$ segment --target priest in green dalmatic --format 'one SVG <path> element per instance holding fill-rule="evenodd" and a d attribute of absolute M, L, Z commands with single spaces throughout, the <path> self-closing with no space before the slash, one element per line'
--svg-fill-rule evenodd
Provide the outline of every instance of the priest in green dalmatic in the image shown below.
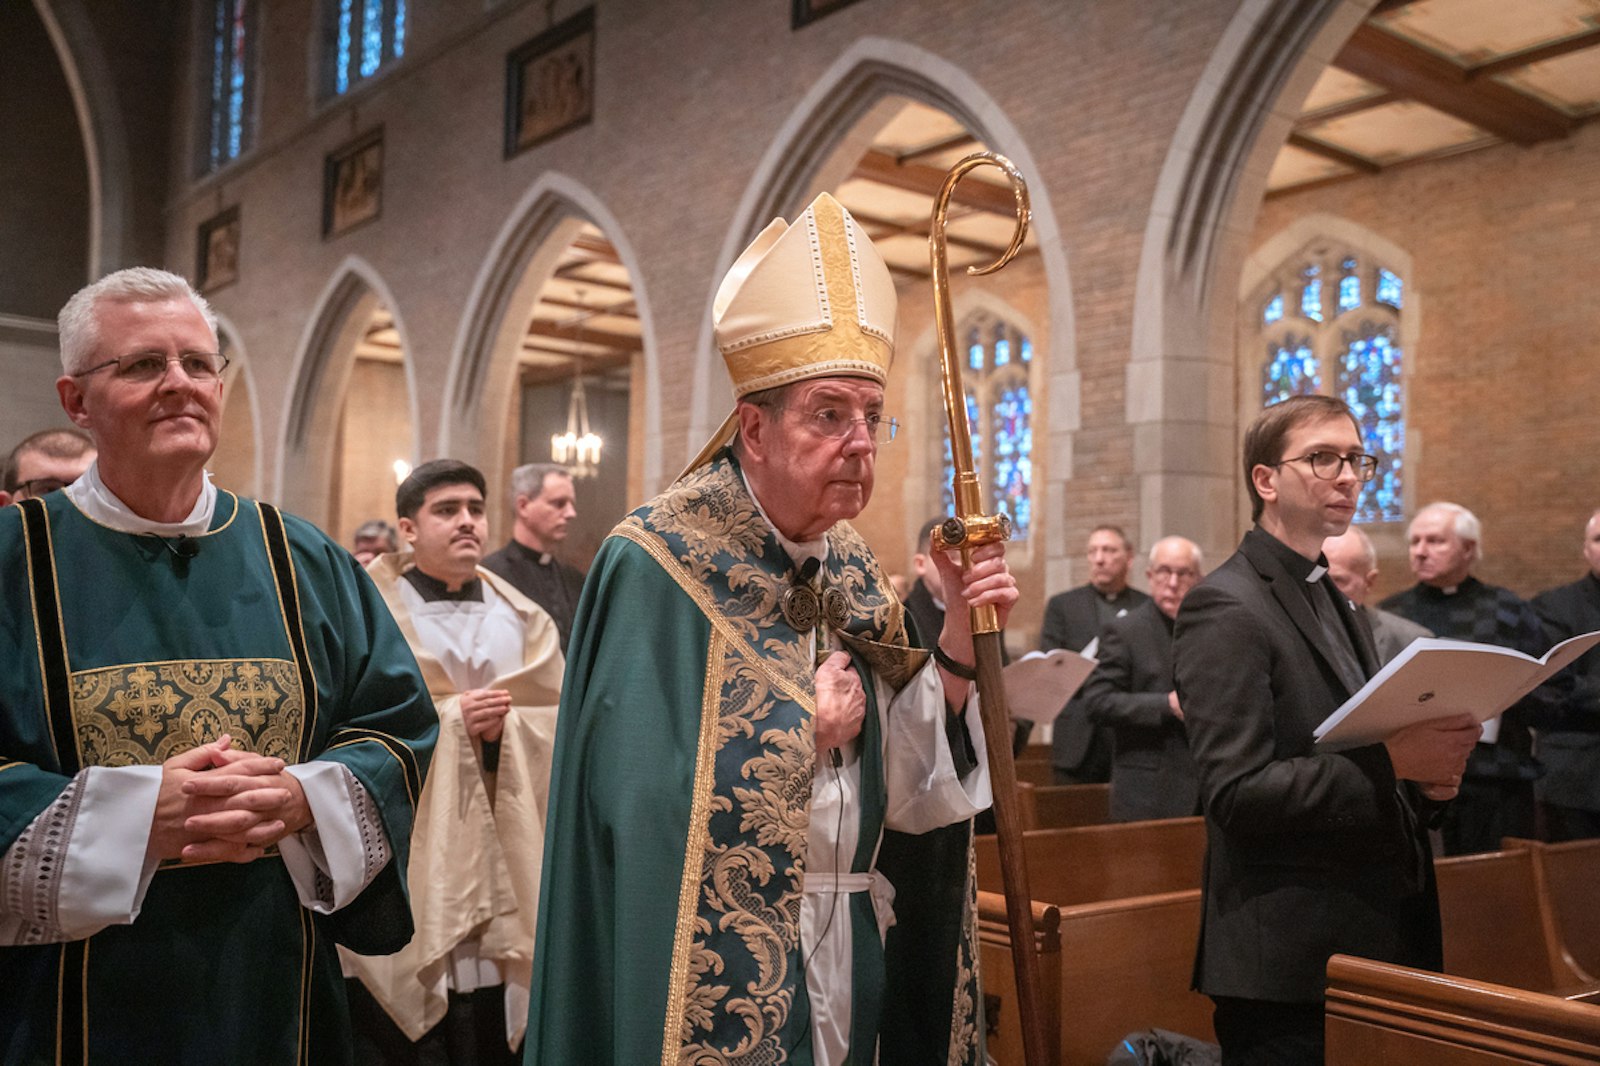
<path fill-rule="evenodd" d="M 1018 596 L 999 543 L 978 550 L 967 575 L 946 557 L 939 562 L 952 607 L 926 652 L 871 551 L 848 523 L 870 500 L 877 450 L 897 428 L 883 409 L 898 303 L 892 278 L 865 233 L 834 199 L 823 194 L 790 225 L 775 220 L 736 261 L 715 298 L 716 335 L 739 401 L 733 414 L 679 481 L 617 525 L 595 560 L 576 614 L 556 742 L 526 1057 L 531 1065 L 981 1063 L 981 998 L 977 989 L 970 818 L 991 803 L 984 739 L 976 708 L 967 603 L 995 605 L 1003 621 Z"/>
<path fill-rule="evenodd" d="M 74 296 L 59 315 L 63 374 L 56 384 L 67 415 L 94 438 L 99 457 L 75 483 L 0 513 L 0 1062 L 344 1064 L 352 1058 L 349 1021 L 335 943 L 363 953 L 395 952 L 412 934 L 404 877 L 413 814 L 438 725 L 414 658 L 371 582 L 347 552 L 308 523 L 213 486 L 203 467 L 216 447 L 225 368 L 211 311 L 182 278 L 158 270 L 133 268 L 110 275 Z"/>

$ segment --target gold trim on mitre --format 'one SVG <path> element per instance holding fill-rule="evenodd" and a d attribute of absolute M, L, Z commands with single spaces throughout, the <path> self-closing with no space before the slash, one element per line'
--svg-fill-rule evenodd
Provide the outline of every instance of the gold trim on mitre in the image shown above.
<path fill-rule="evenodd" d="M 715 339 L 731 376 L 735 398 L 807 379 L 826 376 L 864 377 L 885 385 L 893 354 L 897 296 L 891 274 L 866 233 L 838 201 L 822 192 L 791 225 L 778 218 L 768 225 L 735 261 L 719 287 L 713 306 Z M 685 472 L 704 464 L 732 438 L 738 422 L 731 414 Z"/>

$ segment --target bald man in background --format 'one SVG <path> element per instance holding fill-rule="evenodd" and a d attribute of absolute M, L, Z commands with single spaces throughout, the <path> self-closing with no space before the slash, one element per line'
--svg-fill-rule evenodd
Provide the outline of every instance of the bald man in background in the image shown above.
<path fill-rule="evenodd" d="M 91 437 L 83 431 L 75 428 L 54 428 L 31 434 L 15 446 L 7 458 L 0 476 L 0 506 L 40 496 L 71 484 L 96 460 L 97 452 Z"/>
<path fill-rule="evenodd" d="M 1371 626 L 1380 663 L 1387 664 L 1414 640 L 1435 635 L 1430 630 L 1409 620 L 1365 603 L 1379 575 L 1376 551 L 1368 535 L 1353 525 L 1342 535 L 1329 538 L 1323 544 L 1329 575 L 1339 589 L 1366 619 Z"/>

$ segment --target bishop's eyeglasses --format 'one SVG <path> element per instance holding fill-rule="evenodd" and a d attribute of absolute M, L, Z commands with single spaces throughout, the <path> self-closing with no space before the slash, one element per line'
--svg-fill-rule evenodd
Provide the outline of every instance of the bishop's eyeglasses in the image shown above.
<path fill-rule="evenodd" d="M 1355 452 L 1344 455 L 1329 451 L 1315 451 L 1301 456 L 1286 458 L 1272 465 L 1279 466 L 1293 462 L 1307 462 L 1316 478 L 1323 480 L 1337 480 L 1344 465 L 1348 463 L 1353 474 L 1360 482 L 1371 482 L 1377 474 L 1378 458 L 1370 454 Z"/>
<path fill-rule="evenodd" d="M 869 439 L 876 443 L 885 443 L 894 439 L 900 426 L 896 419 L 878 414 L 873 414 L 862 417 L 850 417 L 845 410 L 833 407 L 824 407 L 808 411 L 790 408 L 820 436 L 836 439 L 848 436 L 857 424 L 864 425 Z"/>
<path fill-rule="evenodd" d="M 184 352 L 173 357 L 162 352 L 150 351 L 120 356 L 75 373 L 73 377 L 84 377 L 115 366 L 114 377 L 118 380 L 136 384 L 148 384 L 159 380 L 166 375 L 168 363 L 175 363 L 190 380 L 198 384 L 211 384 L 218 380 L 230 362 L 228 356 L 214 352 Z"/>

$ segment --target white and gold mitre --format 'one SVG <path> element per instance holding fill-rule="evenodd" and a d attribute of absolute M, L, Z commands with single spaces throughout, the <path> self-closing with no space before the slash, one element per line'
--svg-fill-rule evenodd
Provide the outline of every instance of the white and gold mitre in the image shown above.
<path fill-rule="evenodd" d="M 890 272 L 865 232 L 833 196 L 822 192 L 791 225 L 775 218 L 737 258 L 719 287 L 713 306 L 715 338 L 731 376 L 735 398 L 811 378 L 827 376 L 865 377 L 885 385 L 893 354 L 897 296 Z M 701 465 L 733 437 L 737 417 L 731 415 L 688 469 Z"/>

